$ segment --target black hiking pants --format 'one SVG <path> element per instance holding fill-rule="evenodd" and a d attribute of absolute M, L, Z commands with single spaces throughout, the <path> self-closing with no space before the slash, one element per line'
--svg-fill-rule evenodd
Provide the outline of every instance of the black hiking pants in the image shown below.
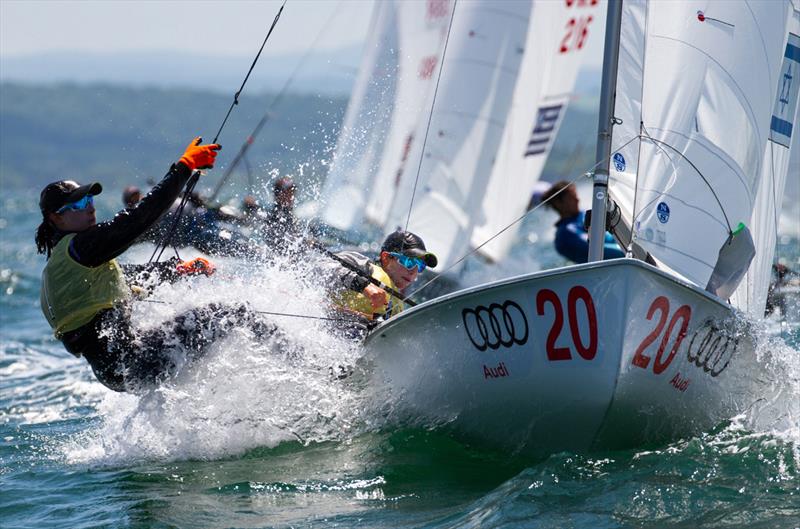
<path fill-rule="evenodd" d="M 85 357 L 99 381 L 114 391 L 138 393 L 154 387 L 175 376 L 185 364 L 189 364 L 203 356 L 213 342 L 224 337 L 237 327 L 248 327 L 258 336 L 270 336 L 276 333 L 276 327 L 265 322 L 245 304 L 221 304 L 213 303 L 192 309 L 153 329 L 141 330 L 134 329 L 131 324 L 129 307 L 123 306 L 102 311 L 89 323 L 76 330 L 64 334 L 62 341 L 71 354 Z"/>

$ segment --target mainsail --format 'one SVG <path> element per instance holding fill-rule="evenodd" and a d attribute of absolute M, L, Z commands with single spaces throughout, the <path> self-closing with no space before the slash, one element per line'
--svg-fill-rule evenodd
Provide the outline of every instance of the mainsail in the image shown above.
<path fill-rule="evenodd" d="M 452 13 L 451 0 L 429 0 L 425 2 L 401 2 L 398 7 L 399 43 L 400 50 L 399 59 L 397 89 L 390 127 L 387 133 L 379 167 L 371 186 L 372 191 L 366 205 L 366 219 L 379 227 L 386 222 L 397 187 L 403 182 L 410 166 L 417 167 L 408 163 L 411 147 L 415 141 L 422 141 L 414 136 L 419 123 L 427 117 L 427 96 L 431 91 L 438 74 L 442 51 Z"/>
<path fill-rule="evenodd" d="M 761 276 L 773 257 L 774 237 L 765 236 L 764 219 L 779 206 L 774 199 L 785 178 L 788 159 L 775 133 L 776 90 L 780 90 L 781 60 L 787 48 L 787 23 L 791 10 L 790 1 L 760 2 L 734 1 L 698 2 L 650 2 L 626 0 L 623 4 L 609 188 L 622 213 L 622 220 L 632 228 L 632 240 L 623 240 L 623 245 L 645 249 L 659 266 L 705 288 L 720 258 L 720 249 L 745 225 L 754 236 L 758 258 L 750 273 Z M 792 124 L 796 111 L 796 90 L 794 108 L 783 107 Z M 753 276 L 748 288 L 766 291 Z"/>
<path fill-rule="evenodd" d="M 519 227 L 512 223 L 525 212 L 533 188 L 540 176 L 570 100 L 577 75 L 588 46 L 587 41 L 590 32 L 603 29 L 595 23 L 600 9 L 598 0 L 589 0 L 581 2 L 534 2 L 526 41 L 523 61 L 501 143 L 478 215 L 479 220 L 472 234 L 472 247 L 478 247 L 505 228 L 511 227 L 479 249 L 481 254 L 493 261 L 500 261 L 509 251 Z"/>
<path fill-rule="evenodd" d="M 328 224 L 340 229 L 350 229 L 359 225 L 365 216 L 376 225 L 384 222 L 418 122 L 423 112 L 426 95 L 432 85 L 440 64 L 441 52 L 451 14 L 451 0 L 429 0 L 425 2 L 407 2 L 387 0 L 376 3 L 370 35 L 355 87 L 348 107 L 323 196 L 328 200 L 322 219 Z"/>
<path fill-rule="evenodd" d="M 408 229 L 423 236 L 427 245 L 437 253 L 441 268 L 447 268 L 468 250 L 473 227 L 483 219 L 477 218 L 496 154 L 500 144 L 523 54 L 531 6 L 530 2 L 483 0 L 459 4 L 454 16 L 439 87 L 428 128 L 427 119 L 421 123 L 409 158 L 414 165 L 396 195 L 386 227 L 405 226 L 408 217 Z M 429 134 L 423 150 L 422 142 L 427 128 Z M 416 168 L 422 159 L 418 179 Z"/>
<path fill-rule="evenodd" d="M 331 166 L 322 194 L 326 205 L 321 218 L 325 223 L 339 229 L 348 230 L 361 222 L 367 191 L 377 169 L 383 149 L 383 141 L 390 121 L 396 89 L 397 54 L 398 50 L 397 4 L 392 0 L 376 3 L 370 26 L 373 30 L 366 44 L 359 72 L 345 116 Z"/>

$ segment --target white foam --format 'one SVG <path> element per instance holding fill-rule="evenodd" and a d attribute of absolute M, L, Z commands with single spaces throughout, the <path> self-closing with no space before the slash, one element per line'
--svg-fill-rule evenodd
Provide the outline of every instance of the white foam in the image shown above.
<path fill-rule="evenodd" d="M 258 339 L 246 328 L 239 329 L 213 346 L 202 361 L 183 372 L 176 380 L 142 396 L 107 393 L 97 407 L 102 423 L 98 428 L 74 437 L 65 444 L 63 451 L 69 463 L 110 464 L 140 460 L 211 459 L 239 454 L 255 447 L 272 447 L 284 441 L 312 442 L 343 439 L 357 432 L 364 409 L 358 393 L 330 375 L 331 366 L 354 364 L 359 352 L 358 344 L 333 336 L 321 321 L 272 315 L 265 317 L 283 330 L 288 340 Z M 309 316 L 326 316 L 324 288 L 306 273 L 311 268 L 294 268 L 287 262 L 257 265 L 225 261 L 218 264 L 218 273 L 212 278 L 201 277 L 159 286 L 151 297 L 164 303 L 138 303 L 133 314 L 134 324 L 143 327 L 155 326 L 185 310 L 212 302 L 247 302 L 257 310 Z"/>
<path fill-rule="evenodd" d="M 757 344 L 756 353 L 759 362 L 765 366 L 765 373 L 774 381 L 775 387 L 770 399 L 748 412 L 749 424 L 759 433 L 764 433 L 794 445 L 796 451 L 800 449 L 800 352 L 785 341 L 781 326 L 776 327 L 772 320 L 761 320 L 752 329 Z"/>

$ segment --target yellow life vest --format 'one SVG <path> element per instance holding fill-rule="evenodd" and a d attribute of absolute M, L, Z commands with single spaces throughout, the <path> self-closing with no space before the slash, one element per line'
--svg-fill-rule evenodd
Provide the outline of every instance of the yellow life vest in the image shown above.
<path fill-rule="evenodd" d="M 387 306 L 383 306 L 376 310 L 373 308 L 369 299 L 363 293 L 347 290 L 333 297 L 336 304 L 347 310 L 358 312 L 370 319 L 374 319 L 377 316 L 385 315 L 387 311 Z M 380 266 L 373 264 L 371 276 L 388 287 L 397 290 L 394 284 L 389 276 Z M 402 300 L 387 293 L 389 297 L 388 311 L 390 316 L 394 316 L 400 313 L 405 308 Z"/>
<path fill-rule="evenodd" d="M 62 238 L 55 247 L 43 271 L 40 295 L 41 309 L 58 339 L 66 332 L 72 331 L 90 322 L 101 310 L 113 307 L 118 302 L 128 298 L 131 294 L 120 267 L 114 259 L 95 267 L 86 267 L 75 261 L 69 254 L 69 244 L 76 234 L 71 234 Z"/>

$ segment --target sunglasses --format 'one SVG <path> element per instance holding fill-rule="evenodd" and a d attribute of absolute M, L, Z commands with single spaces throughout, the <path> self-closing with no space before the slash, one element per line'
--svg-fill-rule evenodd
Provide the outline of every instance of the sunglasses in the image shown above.
<path fill-rule="evenodd" d="M 82 198 L 78 201 L 67 204 L 56 211 L 56 214 L 61 214 L 67 211 L 74 210 L 84 210 L 93 205 L 93 196 L 88 194 Z"/>
<path fill-rule="evenodd" d="M 402 266 L 408 270 L 412 270 L 416 267 L 419 273 L 425 270 L 426 266 L 425 262 L 421 259 L 417 257 L 412 257 L 402 254 L 394 252 L 389 252 L 389 254 L 397 260 Z"/>

